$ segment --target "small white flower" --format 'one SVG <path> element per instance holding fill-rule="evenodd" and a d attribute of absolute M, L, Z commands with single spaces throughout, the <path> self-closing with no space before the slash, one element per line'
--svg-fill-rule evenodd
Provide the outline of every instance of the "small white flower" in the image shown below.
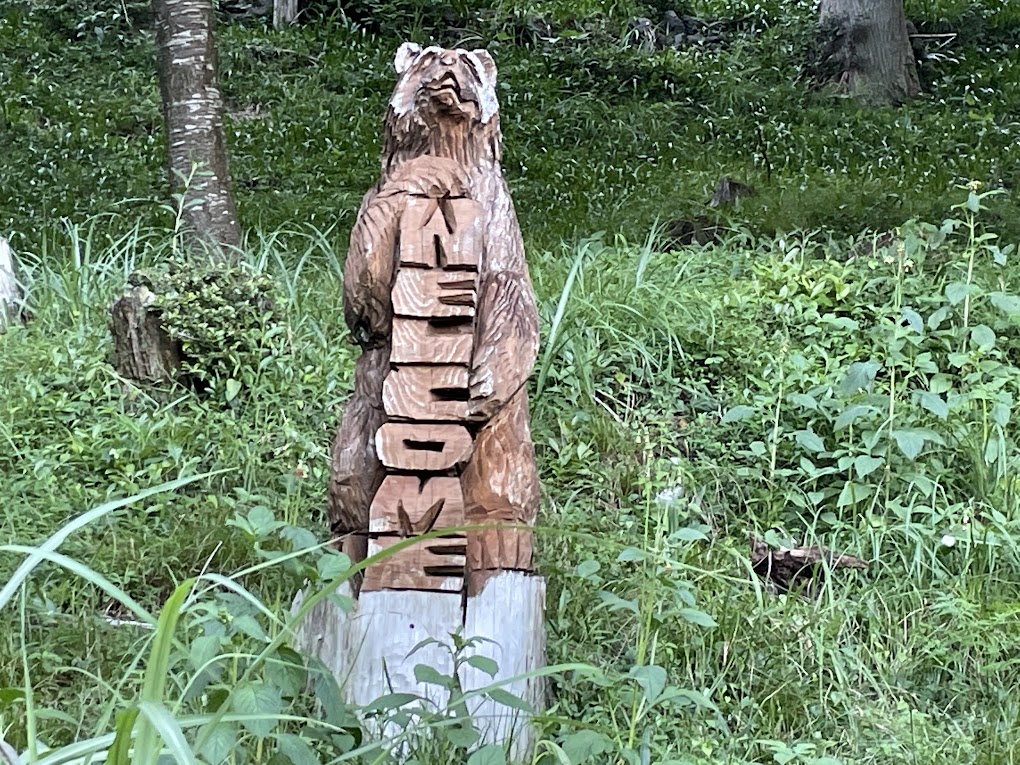
<path fill-rule="evenodd" d="M 955 546 L 957 540 L 952 534 L 946 534 L 942 536 L 940 541 L 941 545 L 948 548 Z"/>

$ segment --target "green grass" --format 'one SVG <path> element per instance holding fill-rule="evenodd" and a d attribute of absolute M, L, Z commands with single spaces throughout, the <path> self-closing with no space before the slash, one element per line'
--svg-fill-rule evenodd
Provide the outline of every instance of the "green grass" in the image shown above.
<path fill-rule="evenodd" d="M 1015 266 L 1017 160 L 1015 10 L 1009 3 L 908 2 L 922 31 L 961 30 L 954 57 L 925 66 L 926 96 L 902 111 L 866 111 L 802 82 L 810 9 L 806 3 L 693 2 L 696 12 L 735 21 L 726 47 L 646 56 L 619 43 L 628 18 L 656 3 L 451 5 L 500 62 L 507 173 L 519 211 L 542 318 L 543 346 L 532 382 L 532 421 L 543 484 L 539 563 L 548 580 L 549 663 L 561 665 L 541 727 L 543 762 L 903 764 L 952 762 L 999 765 L 1020 761 L 1020 527 L 1014 404 L 1020 396 L 1020 287 Z M 362 192 L 376 180 L 379 130 L 397 41 L 374 32 L 368 1 L 341 18 L 274 33 L 253 22 L 222 27 L 220 51 L 240 212 L 249 229 L 245 267 L 271 284 L 277 310 L 235 333 L 250 348 L 204 355 L 205 398 L 187 389 L 125 389 L 108 366 L 107 307 L 134 269 L 159 264 L 170 253 L 173 212 L 163 200 L 160 122 L 145 4 L 0 4 L 0 124 L 9 158 L 0 190 L 0 233 L 9 234 L 22 262 L 34 322 L 0 336 L 0 537 L 34 548 L 91 508 L 99 509 L 7 600 L 0 635 L 0 737 L 17 744 L 108 746 L 126 762 L 128 734 L 174 740 L 174 725 L 205 762 L 234 747 L 250 762 L 378 761 L 378 747 L 360 739 L 334 687 L 285 645 L 290 597 L 306 578 L 319 585 L 348 575 L 340 556 L 300 552 L 320 541 L 330 439 L 349 388 L 354 349 L 343 328 L 340 300 L 345 239 Z M 827 572 L 819 602 L 770 594 L 749 569 L 747 535 L 825 544 L 873 562 L 866 573 Z M 722 244 L 660 252 L 655 223 L 699 214 L 723 172 L 755 183 L 760 193 L 731 212 Z M 464 735 L 439 714 L 420 762 L 464 761 Z M 530 13 L 546 15 L 560 39 L 517 47 L 516 25 Z M 455 33 L 414 14 L 401 16 L 421 42 Z M 0 552 L 0 583 L 7 583 L 29 553 L 9 545 Z M 895 227 L 898 241 L 874 253 L 859 243 Z M 155 623 L 164 612 L 164 627 L 110 626 L 105 616 Z M 188 485 L 136 497 L 183 478 Z"/>

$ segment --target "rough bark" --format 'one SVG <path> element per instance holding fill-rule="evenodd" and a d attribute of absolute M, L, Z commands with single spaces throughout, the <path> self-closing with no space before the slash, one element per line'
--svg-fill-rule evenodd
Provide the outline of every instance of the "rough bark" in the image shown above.
<path fill-rule="evenodd" d="M 168 148 L 168 174 L 171 193 L 183 196 L 179 203 L 184 233 L 190 243 L 205 245 L 216 258 L 227 260 L 240 242 L 241 236 L 230 186 L 213 29 L 214 17 L 212 0 L 152 0 L 156 21 L 156 44 L 162 104 Z"/>
<path fill-rule="evenodd" d="M 125 293 L 112 304 L 110 311 L 110 327 L 114 343 L 113 366 L 124 379 L 140 382 L 156 382 L 173 380 L 180 366 L 181 358 L 179 346 L 162 327 L 158 314 L 149 309 L 156 297 L 146 286 L 134 286 L 127 289 Z"/>
<path fill-rule="evenodd" d="M 12 252 L 6 239 L 0 236 L 0 334 L 6 331 L 7 327 L 13 324 L 25 321 L 27 314 L 24 308 L 24 293 L 19 283 L 17 272 Z"/>
<path fill-rule="evenodd" d="M 297 0 L 273 0 L 273 25 L 275 29 L 292 23 L 297 19 L 298 11 L 298 4 Z"/>
<path fill-rule="evenodd" d="M 899 105 L 916 96 L 920 90 L 918 75 L 904 11 L 903 0 L 821 0 L 819 20 L 819 36 L 824 47 L 821 64 L 823 68 L 831 68 L 841 85 L 865 102 L 876 105 Z"/>

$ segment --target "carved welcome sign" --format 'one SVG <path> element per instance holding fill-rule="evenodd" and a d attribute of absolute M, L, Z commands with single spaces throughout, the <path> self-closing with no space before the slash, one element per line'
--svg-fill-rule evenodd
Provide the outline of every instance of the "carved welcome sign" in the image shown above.
<path fill-rule="evenodd" d="M 495 89 L 496 67 L 488 53 L 402 45 L 394 65 L 399 76 L 387 116 L 381 179 L 362 201 L 344 269 L 344 317 L 362 352 L 356 364 L 353 395 L 346 405 L 333 447 L 329 510 L 332 528 L 355 563 L 376 555 L 350 593 L 358 599 L 349 615 L 324 602 L 309 615 L 296 642 L 316 653 L 341 681 L 349 702 L 363 706 L 393 691 L 428 696 L 441 710 L 448 690 L 418 682 L 415 666 L 422 663 L 448 675 L 454 671 L 448 647 L 453 633 L 480 640 L 471 650 L 493 659 L 499 668 L 495 678 L 463 664 L 458 672 L 465 691 L 496 684 L 540 709 L 543 701 L 543 682 L 527 675 L 544 666 L 544 580 L 532 573 L 532 529 L 539 506 L 539 484 L 529 427 L 526 383 L 538 352 L 538 316 L 515 212 L 499 164 L 502 147 Z M 529 721 L 520 711 L 479 694 L 469 708 L 483 742 L 508 742 L 512 758 L 524 759 L 534 742 Z M 386 737 L 397 732 L 383 723 L 377 731 Z"/>
<path fill-rule="evenodd" d="M 369 508 L 369 556 L 401 538 L 465 525 L 464 496 L 459 475 L 473 450 L 473 436 L 466 424 L 471 420 L 469 374 L 474 352 L 478 268 L 482 257 L 483 206 L 472 199 L 410 195 L 400 221 L 397 266 L 391 297 L 393 308 L 391 366 L 383 382 L 382 401 L 387 421 L 375 433 L 375 450 L 387 473 Z M 412 589 L 462 592 L 465 586 L 466 538 L 463 531 L 403 549 L 366 570 L 362 592 L 386 589 Z"/>

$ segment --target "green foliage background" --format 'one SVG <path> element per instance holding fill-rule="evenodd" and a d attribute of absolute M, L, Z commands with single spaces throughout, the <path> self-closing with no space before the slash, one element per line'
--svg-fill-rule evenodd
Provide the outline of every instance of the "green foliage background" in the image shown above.
<path fill-rule="evenodd" d="M 925 95 L 902 110 L 866 110 L 809 80 L 812 3 L 771 0 L 700 0 L 671 7 L 720 22 L 722 41 L 651 54 L 626 44 L 629 18 L 662 15 L 665 2 L 313 3 L 306 25 L 272 32 L 261 18 L 220 18 L 219 49 L 235 184 L 249 239 L 241 275 L 263 291 L 236 328 L 223 287 L 181 273 L 166 311 L 192 322 L 180 330 L 206 351 L 193 372 L 207 385 L 204 398 L 185 388 L 150 394 L 124 388 L 108 366 L 107 307 L 134 270 L 163 264 L 173 250 L 173 210 L 164 197 L 160 117 L 146 2 L 0 1 L 0 230 L 19 252 L 35 322 L 0 336 L 0 528 L 5 539 L 34 545 L 86 509 L 170 480 L 227 470 L 105 514 L 59 548 L 103 575 L 154 615 L 165 601 L 184 604 L 160 695 L 143 673 L 157 664 L 144 631 L 111 627 L 103 616 L 131 617 L 122 600 L 50 563 L 38 568 L 0 636 L 0 738 L 58 744 L 104 734 L 137 699 L 162 700 L 177 718 L 252 712 L 272 719 L 187 728 L 187 742 L 204 762 L 373 760 L 328 682 L 303 693 L 311 669 L 287 647 L 283 618 L 300 583 L 333 581 L 345 571 L 339 556 L 280 559 L 321 539 L 328 443 L 349 384 L 354 351 L 343 327 L 339 292 L 347 231 L 364 190 L 376 180 L 380 124 L 392 81 L 391 56 L 400 39 L 489 47 L 499 62 L 507 174 L 519 212 L 542 316 L 543 349 L 532 384 L 534 434 L 544 485 L 540 562 L 549 580 L 550 662 L 580 662 L 594 669 L 559 672 L 541 728 L 541 762 L 804 763 L 1010 763 L 1019 759 L 1020 492 L 1014 411 L 1020 382 L 1020 292 L 1016 271 L 1020 13 L 1014 3 L 914 0 L 906 9 L 922 34 L 958 34 L 922 66 Z M 819 601 L 767 593 L 747 564 L 747 533 L 779 542 L 820 542 L 873 562 L 866 574 L 825 576 Z M 655 223 L 701 215 L 721 174 L 755 184 L 759 194 L 722 216 L 723 243 L 664 252 Z M 418 762 L 468 761 L 465 731 L 440 727 Z M 174 299 L 204 291 L 220 312 L 190 317 Z M 190 586 L 204 572 L 231 572 L 237 588 Z M 22 557 L 5 548 L 0 560 L 4 581 Z"/>

